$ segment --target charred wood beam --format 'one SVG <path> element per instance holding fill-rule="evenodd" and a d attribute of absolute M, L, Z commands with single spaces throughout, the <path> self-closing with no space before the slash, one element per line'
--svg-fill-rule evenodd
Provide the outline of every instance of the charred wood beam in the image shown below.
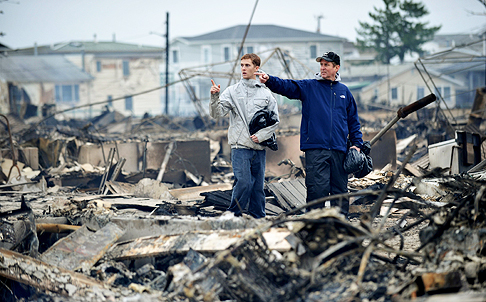
<path fill-rule="evenodd" d="M 66 269 L 75 270 L 81 269 L 86 271 L 93 266 L 124 233 L 125 231 L 112 222 L 105 226 L 96 232 L 89 231 L 85 225 L 76 231 L 58 241 L 40 256 L 40 259 L 48 263 L 60 266 Z"/>
<path fill-rule="evenodd" d="M 25 195 L 21 195 L 21 207 L 18 209 L 6 212 L 0 212 L 0 218 L 2 218 L 16 215 L 32 212 L 32 210 L 25 201 L 24 196 Z M 23 192 L 24 194 L 26 193 L 24 192 Z"/>
<path fill-rule="evenodd" d="M 103 283 L 87 276 L 64 269 L 18 253 L 0 248 L 0 276 L 31 286 L 38 289 L 45 290 L 68 296 L 84 291 L 88 291 L 94 288 L 106 288 L 107 286 Z"/>
<path fill-rule="evenodd" d="M 458 214 L 462 207 L 464 207 L 466 203 L 472 199 L 473 194 L 468 194 L 468 195 L 464 197 L 460 203 L 448 217 L 444 223 L 439 227 L 438 228 L 433 236 L 430 236 L 428 240 L 422 244 L 419 248 L 416 249 L 417 252 L 424 248 L 425 246 L 434 240 L 435 240 L 443 234 L 445 230 L 449 228 L 453 219 L 457 217 Z"/>
<path fill-rule="evenodd" d="M 36 226 L 37 232 L 41 232 L 58 233 L 70 232 L 78 230 L 81 226 L 70 225 L 64 224 L 44 223 L 37 223 Z"/>
<path fill-rule="evenodd" d="M 202 252 L 216 252 L 230 248 L 232 244 L 238 243 L 249 234 L 253 234 L 253 230 L 221 230 L 219 231 L 209 231 L 190 232 L 179 235 L 164 235 L 152 237 L 142 237 L 131 241 L 118 243 L 111 248 L 106 257 L 111 259 L 120 260 L 167 255 L 174 252 L 185 252 L 191 250 Z M 290 234 L 290 231 L 283 229 L 269 229 L 259 234 L 267 249 L 272 249 L 283 252 L 290 249 L 290 245 L 284 238 Z"/>
<path fill-rule="evenodd" d="M 328 196 L 311 201 L 300 207 L 298 207 L 282 214 L 279 219 L 274 222 L 274 225 L 281 224 L 279 223 L 285 222 L 287 216 L 300 212 L 304 209 L 317 205 L 324 203 L 327 201 L 332 200 L 343 198 L 349 199 L 351 197 L 371 195 L 378 195 L 382 192 L 377 191 L 369 190 L 370 191 L 364 190 L 363 191 L 348 193 L 337 194 L 330 196 Z"/>
<path fill-rule="evenodd" d="M 371 221 L 373 221 L 373 220 L 379 212 L 379 210 L 381 207 L 385 198 L 386 198 L 388 190 L 390 190 L 393 186 L 397 180 L 400 174 L 402 174 L 406 164 L 408 163 L 417 149 L 417 145 L 413 145 L 405 160 L 402 165 L 398 171 L 390 180 L 382 191 L 377 201 L 372 208 L 369 214 L 370 217 L 365 217 Z"/>

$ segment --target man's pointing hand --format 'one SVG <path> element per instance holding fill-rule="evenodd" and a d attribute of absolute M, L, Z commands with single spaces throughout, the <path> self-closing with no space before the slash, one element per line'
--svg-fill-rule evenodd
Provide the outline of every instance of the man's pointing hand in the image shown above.
<path fill-rule="evenodd" d="M 212 86 L 210 90 L 211 94 L 214 94 L 220 92 L 220 85 L 215 86 L 217 85 L 215 83 L 211 78 Z"/>
<path fill-rule="evenodd" d="M 269 75 L 265 73 L 261 72 L 255 72 L 254 74 L 259 76 L 261 84 L 262 82 L 264 85 L 269 78 Z"/>

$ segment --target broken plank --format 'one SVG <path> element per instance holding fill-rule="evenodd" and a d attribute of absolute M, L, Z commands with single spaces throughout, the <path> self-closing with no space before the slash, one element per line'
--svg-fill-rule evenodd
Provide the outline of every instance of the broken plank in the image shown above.
<path fill-rule="evenodd" d="M 45 223 L 36 223 L 36 228 L 37 232 L 43 232 L 56 233 L 69 232 L 78 230 L 82 226 L 69 225 L 65 224 Z"/>
<path fill-rule="evenodd" d="M 420 171 L 414 166 L 408 163 L 406 163 L 404 167 L 405 171 L 406 170 L 414 176 L 417 177 L 422 177 L 423 175 L 424 174 Z M 397 164 L 399 165 L 403 165 L 402 164 L 401 162 L 397 160 Z"/>
<path fill-rule="evenodd" d="M 277 215 L 281 214 L 285 212 L 285 210 L 278 206 L 273 205 L 268 202 L 266 202 L 265 205 L 266 215 Z"/>
<path fill-rule="evenodd" d="M 292 208 L 291 204 L 288 203 L 284 195 L 284 194 L 281 193 L 279 188 L 282 186 L 277 184 L 279 183 L 270 183 L 266 185 L 268 186 L 267 187 L 276 198 L 277 203 L 283 208 L 287 210 L 288 211 L 292 210 Z"/>
<path fill-rule="evenodd" d="M 205 186 L 199 186 L 186 188 L 174 189 L 168 191 L 171 195 L 179 200 L 190 200 L 203 199 L 204 197 L 200 195 L 202 193 L 215 191 L 222 190 L 222 191 L 227 190 L 232 190 L 232 185 L 228 183 L 224 183 L 222 184 L 217 184 Z"/>
<path fill-rule="evenodd" d="M 296 198 L 292 199 L 292 201 L 295 206 L 298 207 L 304 206 L 306 203 L 306 195 L 303 194 L 301 189 L 298 188 L 299 186 L 302 187 L 300 183 L 300 182 L 293 181 L 290 181 L 286 182 L 282 182 L 282 185 L 291 192 L 291 194 Z"/>
<path fill-rule="evenodd" d="M 86 291 L 93 288 L 107 288 L 106 284 L 80 273 L 76 273 L 57 266 L 46 263 L 31 257 L 27 256 L 8 250 L 0 248 L 0 276 L 28 285 L 38 289 L 45 290 L 61 294 L 70 296 L 81 291 Z"/>
<path fill-rule="evenodd" d="M 150 257 L 168 254 L 176 252 L 187 252 L 191 249 L 198 252 L 209 252 L 213 253 L 224 250 L 236 243 L 250 233 L 255 231 L 251 229 L 246 230 L 228 230 L 210 231 L 188 232 L 181 235 L 163 235 L 155 237 L 148 237 L 138 238 L 134 240 L 120 243 L 113 246 L 111 250 L 107 253 L 106 258 L 118 260 L 131 259 Z M 289 230 L 281 228 L 279 229 L 272 229 L 262 234 L 270 250 L 276 250 L 281 252 L 289 251 L 291 247 L 285 238 L 292 233 Z"/>
<path fill-rule="evenodd" d="M 423 175 L 423 173 L 421 172 L 413 166 L 411 164 L 407 163 L 404 168 L 414 176 L 417 177 L 422 177 Z"/>
<path fill-rule="evenodd" d="M 148 211 L 152 211 L 153 209 L 157 208 L 161 201 L 161 200 L 157 199 L 147 198 L 114 198 L 110 199 L 104 198 L 105 199 L 95 200 L 95 201 L 98 207 L 103 207 L 108 208 L 113 207 L 121 209 L 122 208 L 133 208 L 144 209 Z M 110 194 L 106 196 L 111 196 Z"/>
<path fill-rule="evenodd" d="M 161 165 L 161 167 L 157 177 L 156 180 L 160 182 L 161 181 L 162 181 L 167 165 L 171 155 L 174 144 L 174 142 L 170 142 L 163 161 Z"/>
<path fill-rule="evenodd" d="M 113 223 L 109 223 L 98 231 L 93 233 L 85 226 L 58 241 L 40 256 L 41 260 L 50 264 L 59 266 L 69 270 L 79 270 L 77 269 L 87 270 L 93 266 L 106 252 L 125 232 L 120 227 Z"/>
<path fill-rule="evenodd" d="M 298 195 L 299 195 L 294 189 L 290 188 L 290 189 L 285 186 L 283 181 L 280 183 L 271 184 L 275 186 L 274 187 L 273 191 L 277 190 L 281 195 L 285 201 L 291 208 L 292 209 L 299 207 L 303 204 L 299 199 Z"/>
<path fill-rule="evenodd" d="M 299 178 L 288 182 L 301 194 L 301 195 L 303 198 L 303 200 L 306 200 L 307 192 L 306 185 L 305 187 L 305 182 L 304 178 Z"/>

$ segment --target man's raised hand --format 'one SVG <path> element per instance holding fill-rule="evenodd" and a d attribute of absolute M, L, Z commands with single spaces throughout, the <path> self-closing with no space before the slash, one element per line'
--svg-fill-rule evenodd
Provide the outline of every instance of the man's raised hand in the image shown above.
<path fill-rule="evenodd" d="M 211 94 L 214 94 L 220 92 L 220 87 L 219 83 L 217 86 L 215 83 L 211 78 L 212 86 L 210 90 Z"/>
<path fill-rule="evenodd" d="M 255 72 L 254 74 L 259 76 L 261 84 L 262 82 L 264 85 L 269 78 L 268 74 L 267 74 L 263 72 Z"/>

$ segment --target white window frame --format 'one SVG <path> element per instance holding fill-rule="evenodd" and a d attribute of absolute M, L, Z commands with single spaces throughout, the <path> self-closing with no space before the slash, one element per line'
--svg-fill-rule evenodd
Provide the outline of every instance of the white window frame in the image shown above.
<path fill-rule="evenodd" d="M 172 58 L 168 58 L 170 59 L 172 64 L 179 64 L 181 61 L 181 53 L 179 49 L 180 48 L 172 48 L 171 53 L 172 51 Z M 177 53 L 177 62 L 174 61 L 176 57 L 174 54 L 175 53 Z"/>
<path fill-rule="evenodd" d="M 256 51 L 256 46 L 252 45 L 246 45 L 245 47 L 244 45 L 244 49 L 243 54 L 240 55 L 243 55 L 249 53 L 255 53 Z M 252 48 L 252 51 L 251 52 L 247 49 L 250 47 Z"/>
<path fill-rule="evenodd" d="M 398 100 L 399 98 L 399 92 L 398 87 L 392 87 L 390 90 L 390 99 L 393 100 Z M 394 95 L 394 91 L 396 91 L 395 96 L 394 98 Z"/>
<path fill-rule="evenodd" d="M 309 57 L 310 59 L 314 59 L 317 58 L 318 54 L 318 48 L 317 44 L 310 44 L 309 47 Z M 313 47 L 315 47 L 315 55 L 312 54 L 312 50 L 310 49 Z"/>
<path fill-rule="evenodd" d="M 211 64 L 212 62 L 212 58 L 211 45 L 203 45 L 201 48 L 201 60 L 203 63 L 204 64 Z M 207 54 L 207 58 L 206 56 Z"/>
<path fill-rule="evenodd" d="M 223 62 L 233 61 L 232 60 L 234 55 L 232 51 L 232 46 L 229 44 L 223 44 L 221 50 L 222 58 L 221 58 Z M 228 59 L 226 59 L 225 54 L 225 50 L 227 47 L 229 52 L 228 55 Z"/>

